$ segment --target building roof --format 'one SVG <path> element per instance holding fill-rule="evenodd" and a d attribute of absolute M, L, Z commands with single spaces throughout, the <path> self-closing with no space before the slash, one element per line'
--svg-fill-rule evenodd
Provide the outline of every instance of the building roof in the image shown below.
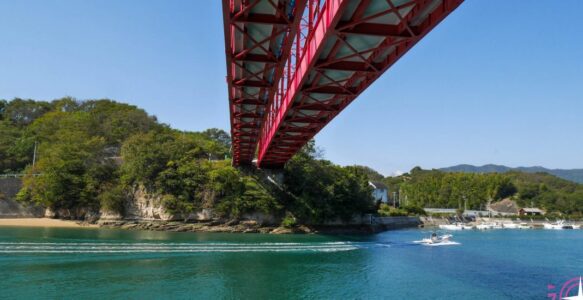
<path fill-rule="evenodd" d="M 373 187 L 375 189 L 388 189 L 386 185 L 384 183 L 376 181 L 372 182 L 373 181 L 369 181 L 369 185 Z"/>
<path fill-rule="evenodd" d="M 517 214 L 518 212 L 518 207 L 515 201 L 513 201 L 508 198 L 507 198 L 498 202 L 490 204 L 489 208 L 492 211 L 503 213 L 508 213 Z"/>
<path fill-rule="evenodd" d="M 521 210 L 527 213 L 543 213 L 543 210 L 542 210 L 538 208 L 522 208 Z"/>
<path fill-rule="evenodd" d="M 456 209 L 444 208 L 427 208 L 427 207 L 423 209 L 428 213 L 451 213 L 453 214 L 457 212 L 457 210 Z"/>

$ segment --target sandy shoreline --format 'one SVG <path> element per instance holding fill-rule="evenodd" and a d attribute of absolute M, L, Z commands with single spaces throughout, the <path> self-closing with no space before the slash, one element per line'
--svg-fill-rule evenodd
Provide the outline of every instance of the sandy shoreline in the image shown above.
<path fill-rule="evenodd" d="M 83 224 L 76 221 L 63 220 L 46 218 L 8 218 L 6 219 L 0 218 L 0 226 L 33 227 L 59 228 L 95 228 L 99 226 L 90 224 Z"/>

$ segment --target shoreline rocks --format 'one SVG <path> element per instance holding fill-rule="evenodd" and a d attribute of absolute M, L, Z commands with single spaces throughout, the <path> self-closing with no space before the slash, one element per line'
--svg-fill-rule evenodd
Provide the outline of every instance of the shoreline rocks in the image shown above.
<path fill-rule="evenodd" d="M 371 234 L 387 230 L 387 229 L 374 226 L 363 225 L 353 226 L 311 226 L 301 225 L 289 228 L 278 226 L 268 226 L 262 225 L 254 221 L 224 222 L 202 222 L 190 223 L 174 221 L 146 221 L 124 220 L 116 221 L 102 220 L 97 222 L 97 225 L 102 228 L 106 228 L 130 230 L 164 231 L 171 232 L 198 232 L 221 233 L 248 233 L 271 234 L 367 234 Z"/>

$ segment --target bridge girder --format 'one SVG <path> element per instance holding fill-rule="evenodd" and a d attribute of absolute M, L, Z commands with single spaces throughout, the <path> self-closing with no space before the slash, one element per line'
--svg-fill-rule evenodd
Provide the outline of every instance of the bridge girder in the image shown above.
<path fill-rule="evenodd" d="M 257 152 L 257 165 L 261 167 L 280 168 L 304 145 L 421 39 L 461 4 L 462 0 L 223 0 L 223 9 L 227 66 L 227 82 L 229 86 L 229 102 L 234 165 L 250 164 Z"/>

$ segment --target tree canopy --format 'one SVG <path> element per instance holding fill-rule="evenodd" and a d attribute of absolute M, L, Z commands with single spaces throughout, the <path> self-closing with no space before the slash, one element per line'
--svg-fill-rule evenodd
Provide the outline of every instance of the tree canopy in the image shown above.
<path fill-rule="evenodd" d="M 182 132 L 158 123 L 155 117 L 136 107 L 105 99 L 80 101 L 70 97 L 47 102 L 18 99 L 0 102 L 0 169 L 5 170 L 23 171 L 27 173 L 19 196 L 19 200 L 32 202 L 54 209 L 64 209 L 81 212 L 104 210 L 124 213 L 125 203 L 137 188 L 142 188 L 153 195 L 158 195 L 169 212 L 185 216 L 204 208 L 213 208 L 218 214 L 228 218 L 237 218 L 246 213 L 259 212 L 283 216 L 287 211 L 305 222 L 316 223 L 339 219 L 347 220 L 356 214 L 372 210 L 372 200 L 367 176 L 376 172 L 364 167 L 341 167 L 321 159 L 323 151 L 310 142 L 285 168 L 285 192 L 277 191 L 263 180 L 263 175 L 255 171 L 241 170 L 231 166 L 230 153 L 231 140 L 229 134 L 221 129 L 213 128 L 198 132 Z M 32 166 L 32 156 L 35 143 L 38 147 L 36 164 Z"/>
<path fill-rule="evenodd" d="M 417 167 L 402 176 L 386 178 L 385 181 L 391 190 L 399 192 L 401 200 L 409 204 L 426 207 L 485 209 L 489 202 L 499 201 L 505 198 L 512 198 L 522 207 L 536 206 L 551 212 L 567 214 L 583 214 L 583 185 L 571 182 L 546 173 L 526 173 L 515 171 L 503 173 L 454 173 L 435 170 L 423 170 Z"/>

